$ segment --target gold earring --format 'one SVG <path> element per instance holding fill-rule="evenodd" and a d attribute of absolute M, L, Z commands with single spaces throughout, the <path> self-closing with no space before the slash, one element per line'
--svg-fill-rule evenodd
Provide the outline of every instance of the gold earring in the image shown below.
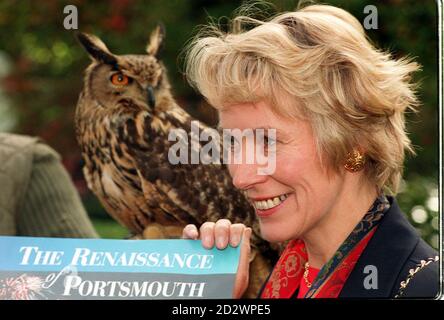
<path fill-rule="evenodd" d="M 347 155 L 346 161 L 344 165 L 345 169 L 353 173 L 362 170 L 365 164 L 365 157 L 360 151 L 354 150 L 353 152 L 349 152 Z"/>

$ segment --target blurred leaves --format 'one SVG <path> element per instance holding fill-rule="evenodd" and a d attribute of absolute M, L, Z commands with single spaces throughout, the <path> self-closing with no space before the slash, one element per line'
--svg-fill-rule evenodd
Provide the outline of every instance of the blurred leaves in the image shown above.
<path fill-rule="evenodd" d="M 397 196 L 397 200 L 403 212 L 407 214 L 409 220 L 425 240 L 434 247 L 438 249 L 439 241 L 439 206 L 438 187 L 437 182 L 433 178 L 416 175 L 411 176 L 408 181 L 404 181 L 404 185 L 401 191 Z"/>

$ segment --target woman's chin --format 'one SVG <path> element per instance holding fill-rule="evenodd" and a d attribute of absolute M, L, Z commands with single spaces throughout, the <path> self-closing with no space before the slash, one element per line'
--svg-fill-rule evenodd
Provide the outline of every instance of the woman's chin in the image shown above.
<path fill-rule="evenodd" d="M 259 219 L 259 225 L 260 229 L 261 237 L 267 241 L 272 243 L 279 242 L 284 242 L 289 240 L 296 239 L 300 238 L 302 232 L 301 223 L 298 219 Z"/>
<path fill-rule="evenodd" d="M 293 234 L 289 234 L 287 235 L 286 233 L 277 231 L 273 229 L 273 230 L 261 227 L 261 235 L 263 239 L 271 243 L 285 242 L 286 241 L 297 238 Z"/>

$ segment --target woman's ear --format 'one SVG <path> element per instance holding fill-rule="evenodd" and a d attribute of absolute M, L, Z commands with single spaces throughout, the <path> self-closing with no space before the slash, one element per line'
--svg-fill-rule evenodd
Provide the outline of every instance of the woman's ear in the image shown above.
<path fill-rule="evenodd" d="M 112 65 L 117 67 L 117 57 L 111 53 L 104 43 L 97 37 L 93 35 L 79 32 L 77 34 L 77 38 L 81 44 L 85 49 L 93 60 Z"/>
<path fill-rule="evenodd" d="M 151 33 L 149 42 L 147 46 L 146 50 L 149 55 L 152 55 L 158 58 L 163 48 L 163 43 L 165 36 L 165 28 L 163 24 L 162 23 L 158 23 L 157 27 L 156 27 L 152 33 Z"/>

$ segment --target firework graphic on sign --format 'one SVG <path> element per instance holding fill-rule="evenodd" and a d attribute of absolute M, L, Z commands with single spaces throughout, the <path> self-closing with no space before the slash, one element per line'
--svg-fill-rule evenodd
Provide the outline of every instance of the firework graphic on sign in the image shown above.
<path fill-rule="evenodd" d="M 23 274 L 15 278 L 9 277 L 4 279 L 0 279 L 0 300 L 32 300 L 46 298 L 45 294 L 43 292 L 44 290 L 42 286 L 44 284 L 44 280 L 42 278 L 35 276 L 30 276 L 26 274 Z"/>

